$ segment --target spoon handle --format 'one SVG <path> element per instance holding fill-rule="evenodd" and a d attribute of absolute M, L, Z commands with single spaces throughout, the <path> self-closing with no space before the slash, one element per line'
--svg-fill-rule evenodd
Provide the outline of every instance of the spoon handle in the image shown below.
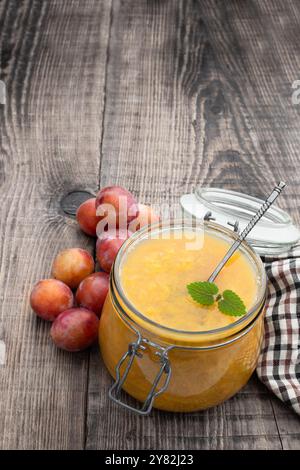
<path fill-rule="evenodd" d="M 229 259 L 237 249 L 253 228 L 277 198 L 286 185 L 282 180 L 273 190 L 269 196 L 259 209 L 251 219 L 245 228 L 241 233 L 220 262 L 209 278 L 207 282 L 213 282 L 221 270 Z"/>

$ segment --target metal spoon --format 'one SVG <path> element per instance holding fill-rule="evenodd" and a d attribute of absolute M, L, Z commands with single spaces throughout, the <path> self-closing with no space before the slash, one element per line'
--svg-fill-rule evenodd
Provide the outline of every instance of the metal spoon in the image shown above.
<path fill-rule="evenodd" d="M 238 237 L 238 238 L 232 245 L 224 257 L 217 266 L 209 278 L 207 282 L 213 282 L 219 273 L 226 263 L 238 248 L 249 233 L 265 213 L 274 202 L 280 194 L 286 185 L 286 183 L 281 181 L 277 185 L 269 196 L 256 213 L 242 232 Z"/>

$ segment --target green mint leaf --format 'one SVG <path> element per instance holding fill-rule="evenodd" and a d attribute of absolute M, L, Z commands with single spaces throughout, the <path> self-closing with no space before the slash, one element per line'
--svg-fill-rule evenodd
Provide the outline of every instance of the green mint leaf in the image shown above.
<path fill-rule="evenodd" d="M 194 282 L 187 285 L 187 289 L 193 300 L 199 303 L 199 304 L 209 306 L 213 304 L 215 300 L 215 296 L 218 292 L 218 287 L 213 283 L 205 281 L 203 282 Z"/>
<path fill-rule="evenodd" d="M 239 296 L 234 292 L 231 290 L 225 290 L 222 295 L 222 299 L 218 301 L 218 307 L 221 312 L 227 315 L 234 316 L 242 316 L 247 313 L 246 312 L 246 308 L 243 302 Z"/>

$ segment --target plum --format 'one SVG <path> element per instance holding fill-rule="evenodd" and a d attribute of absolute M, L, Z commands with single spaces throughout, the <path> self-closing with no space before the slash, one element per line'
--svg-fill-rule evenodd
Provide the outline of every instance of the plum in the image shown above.
<path fill-rule="evenodd" d="M 60 281 L 55 279 L 45 279 L 38 282 L 33 288 L 30 297 L 30 303 L 32 308 L 37 315 L 47 321 L 54 321 L 57 316 L 64 311 L 70 308 L 74 305 L 74 297 L 72 291 L 67 285 Z"/>
<path fill-rule="evenodd" d="M 100 318 L 103 304 L 105 300 L 108 291 L 109 285 L 109 274 L 102 272 L 97 272 L 86 277 L 80 284 L 77 290 L 76 294 L 76 298 L 77 304 L 81 307 L 87 308 L 95 313 Z"/>
<path fill-rule="evenodd" d="M 74 352 L 84 350 L 96 341 L 98 334 L 99 320 L 95 313 L 83 308 L 72 308 L 63 312 L 56 318 L 51 327 L 50 334 L 51 337 L 56 346 L 67 351 Z"/>
<path fill-rule="evenodd" d="M 138 205 L 133 195 L 127 190 L 119 186 L 110 186 L 102 189 L 97 195 L 95 204 L 97 216 L 101 216 L 103 226 L 101 226 L 100 230 L 101 232 L 106 225 L 109 230 L 113 228 L 119 228 L 126 229 L 128 225 L 138 214 Z"/>
<path fill-rule="evenodd" d="M 55 259 L 53 263 L 52 269 L 52 273 L 53 277 L 63 282 L 68 285 L 72 289 L 77 288 L 81 281 L 93 272 L 94 272 L 95 264 L 93 259 L 91 255 L 85 250 L 78 248 L 72 248 L 63 251 L 58 254 Z"/>
<path fill-rule="evenodd" d="M 88 235 L 96 237 L 96 232 L 97 224 L 100 222 L 101 218 L 96 216 L 96 209 L 95 205 L 96 201 L 96 198 L 90 198 L 81 204 L 77 210 L 76 214 L 76 218 L 81 229 L 84 232 Z"/>
<path fill-rule="evenodd" d="M 147 225 L 159 222 L 160 218 L 154 211 L 152 207 L 142 204 L 138 204 L 138 216 L 133 220 L 129 223 L 128 229 L 132 232 L 134 232 Z"/>
<path fill-rule="evenodd" d="M 98 240 L 117 239 L 115 238 L 120 239 L 124 241 L 132 235 L 132 232 L 126 229 L 122 229 L 120 228 L 118 229 L 112 230 L 108 230 L 103 232 L 99 235 Z"/>
<path fill-rule="evenodd" d="M 119 230 L 113 231 L 104 232 L 100 238 L 98 238 L 96 246 L 96 256 L 101 268 L 109 274 L 115 258 L 120 248 L 123 244 L 125 240 L 129 237 L 131 233 L 126 230 Z"/>

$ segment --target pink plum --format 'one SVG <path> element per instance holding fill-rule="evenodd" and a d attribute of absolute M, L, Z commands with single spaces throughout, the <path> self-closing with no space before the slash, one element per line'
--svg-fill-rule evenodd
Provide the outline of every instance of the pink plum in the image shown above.
<path fill-rule="evenodd" d="M 87 308 L 95 313 L 99 317 L 100 317 L 103 305 L 108 291 L 109 285 L 109 274 L 102 272 L 97 272 L 86 277 L 80 284 L 76 293 L 76 298 L 77 304 L 81 307 Z"/>
<path fill-rule="evenodd" d="M 112 231 L 104 232 L 101 237 L 97 240 L 96 249 L 96 256 L 101 268 L 105 271 L 109 273 L 116 256 L 120 248 L 123 244 L 126 239 L 130 236 L 130 232 L 126 230 L 118 230 L 116 231 Z"/>
<path fill-rule="evenodd" d="M 138 215 L 135 219 L 131 221 L 128 227 L 128 229 L 132 232 L 134 232 L 147 225 L 159 222 L 160 218 L 154 211 L 152 207 L 147 205 L 142 204 L 138 204 Z"/>
<path fill-rule="evenodd" d="M 55 279 L 45 279 L 38 282 L 33 288 L 30 297 L 30 303 L 32 308 L 37 315 L 47 321 L 54 321 L 57 316 L 62 312 L 72 307 L 74 303 L 74 297 L 72 291 L 67 285 L 60 281 Z"/>
<path fill-rule="evenodd" d="M 97 224 L 100 222 L 101 218 L 96 216 L 96 209 L 95 205 L 96 201 L 96 198 L 91 198 L 82 203 L 77 210 L 76 218 L 81 229 L 84 232 L 88 235 L 96 237 L 96 232 Z"/>
<path fill-rule="evenodd" d="M 100 216 L 104 224 L 108 225 L 108 229 L 120 228 L 125 229 L 130 222 L 138 215 L 138 208 L 137 203 L 133 195 L 127 190 L 119 186 L 109 186 L 100 190 L 96 198 L 96 204 L 95 202 L 97 216 Z"/>
<path fill-rule="evenodd" d="M 56 346 L 67 351 L 74 352 L 86 349 L 96 341 L 98 333 L 99 320 L 95 313 L 83 308 L 71 308 L 61 313 L 53 323 L 50 332 L 51 337 Z"/>
<path fill-rule="evenodd" d="M 91 255 L 87 251 L 80 248 L 72 248 L 63 251 L 58 254 L 55 259 L 52 268 L 52 274 L 54 278 L 58 279 L 68 285 L 72 289 L 77 288 L 81 281 L 93 272 L 95 266 L 94 261 Z"/>

